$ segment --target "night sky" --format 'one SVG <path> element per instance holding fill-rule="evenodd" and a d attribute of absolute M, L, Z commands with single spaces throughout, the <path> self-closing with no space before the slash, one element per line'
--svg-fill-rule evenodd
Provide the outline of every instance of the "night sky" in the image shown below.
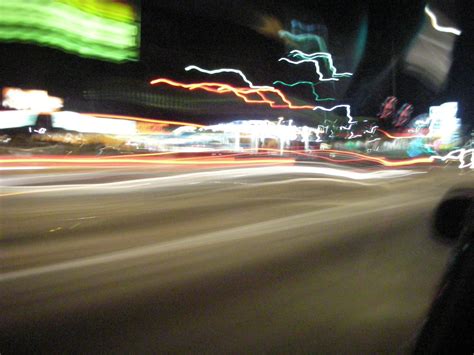
<path fill-rule="evenodd" d="M 350 103 L 356 115 L 375 116 L 383 98 L 395 93 L 401 103 L 410 102 L 415 105 L 415 114 L 426 112 L 429 106 L 449 100 L 460 101 L 462 118 L 466 124 L 472 122 L 472 110 L 474 70 L 470 63 L 473 50 L 470 38 L 473 29 L 468 28 L 468 1 L 448 0 L 436 5 L 463 30 L 454 47 L 451 72 L 444 86 L 435 90 L 403 71 L 402 59 L 426 18 L 423 11 L 424 2 L 407 0 L 377 1 L 353 1 L 341 0 L 305 2 L 301 1 L 185 1 L 143 1 L 140 7 L 141 17 L 141 45 L 139 61 L 119 64 L 83 58 L 54 49 L 25 44 L 1 44 L 0 85 L 47 90 L 52 94 L 65 98 L 65 109 L 162 117 L 203 122 L 219 119 L 228 120 L 248 115 L 253 118 L 273 116 L 277 117 L 282 113 L 263 108 L 249 108 L 236 100 L 228 106 L 218 103 L 224 110 L 212 112 L 174 109 L 172 105 L 165 106 L 124 102 L 116 98 L 105 99 L 103 93 L 107 91 L 130 93 L 135 90 L 177 97 L 180 103 L 195 94 L 176 92 L 176 89 L 150 88 L 147 82 L 158 77 L 166 77 L 185 82 L 210 81 L 214 79 L 195 72 L 185 72 L 184 67 L 194 64 L 211 70 L 224 67 L 240 69 L 256 84 L 271 85 L 273 81 L 315 80 L 314 69 L 311 65 L 296 67 L 277 61 L 289 51 L 280 38 L 259 31 L 265 18 L 270 18 L 287 30 L 293 18 L 305 23 L 323 25 L 327 28 L 328 49 L 334 57 L 336 65 L 340 71 L 354 71 L 354 76 L 334 84 L 323 84 L 319 88 L 322 94 L 337 98 L 336 103 Z M 283 90 L 293 98 L 314 104 L 308 88 L 300 87 L 292 90 Z M 239 85 L 238 77 L 220 76 L 218 81 L 226 81 Z M 102 98 L 93 100 L 85 93 L 102 92 Z M 393 68 L 389 65 L 394 58 L 398 59 Z"/>

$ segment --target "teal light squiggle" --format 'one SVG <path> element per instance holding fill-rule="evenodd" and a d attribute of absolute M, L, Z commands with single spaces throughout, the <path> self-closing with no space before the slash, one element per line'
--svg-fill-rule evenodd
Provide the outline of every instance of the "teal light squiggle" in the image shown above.
<path fill-rule="evenodd" d="M 299 81 L 291 84 L 283 82 L 284 81 L 275 81 L 274 80 L 273 85 L 279 85 L 277 84 L 283 85 L 288 87 L 292 87 L 300 85 L 307 85 L 311 86 L 312 92 L 315 99 L 315 101 L 321 102 L 324 101 L 333 101 L 336 99 L 334 98 L 320 98 L 318 93 L 316 91 L 315 86 L 319 83 L 315 83 L 308 81 Z"/>

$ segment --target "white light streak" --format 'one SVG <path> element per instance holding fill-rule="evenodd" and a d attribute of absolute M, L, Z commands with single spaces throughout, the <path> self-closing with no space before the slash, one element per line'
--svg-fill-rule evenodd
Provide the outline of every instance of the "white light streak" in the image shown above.
<path fill-rule="evenodd" d="M 367 143 L 371 143 L 381 140 L 381 138 L 375 138 L 375 139 L 367 141 Z"/>
<path fill-rule="evenodd" d="M 453 27 L 447 27 L 439 25 L 438 22 L 436 15 L 429 9 L 428 5 L 426 5 L 424 10 L 425 12 L 430 18 L 432 26 L 438 31 L 453 34 L 457 36 L 460 36 L 462 32 L 458 29 Z"/>
<path fill-rule="evenodd" d="M 340 126 L 340 129 L 349 130 L 351 129 L 353 125 L 357 123 L 357 121 L 354 121 L 352 116 L 351 115 L 351 109 L 350 105 L 342 104 L 343 105 L 338 105 L 334 106 L 331 108 L 327 108 L 319 106 L 314 107 L 313 110 L 321 110 L 329 112 L 335 110 L 333 109 L 341 108 L 345 108 L 346 110 L 346 117 L 348 118 L 348 122 L 349 126 L 348 127 L 344 126 Z"/>
<path fill-rule="evenodd" d="M 226 68 L 211 70 L 204 69 L 194 65 L 190 65 L 185 68 L 186 71 L 195 70 L 197 70 L 203 73 L 214 75 L 214 74 L 227 73 L 233 73 L 237 74 L 248 84 L 250 88 L 261 89 L 275 89 L 274 87 L 268 86 L 258 86 L 253 84 L 245 75 L 242 71 L 235 69 L 230 68 Z"/>
<path fill-rule="evenodd" d="M 432 156 L 433 159 L 438 159 L 444 161 L 459 161 L 460 165 L 459 166 L 460 169 L 467 168 L 474 169 L 474 149 L 468 149 L 462 148 L 460 149 L 454 150 L 448 153 L 447 155 L 443 156 Z M 470 163 L 467 163 L 466 161 L 469 154 L 471 155 L 470 159 Z"/>
<path fill-rule="evenodd" d="M 359 134 L 355 135 L 351 130 L 350 135 L 348 138 L 349 139 L 353 139 L 362 137 L 363 136 Z"/>
<path fill-rule="evenodd" d="M 362 133 L 374 134 L 376 129 L 379 127 L 377 126 L 373 126 L 369 129 L 371 130 L 364 130 L 364 132 Z"/>
<path fill-rule="evenodd" d="M 294 49 L 289 53 L 295 55 L 299 55 L 308 59 L 313 59 L 321 57 L 328 59 L 329 67 L 334 77 L 339 77 L 352 76 L 353 74 L 349 72 L 339 73 L 337 73 L 337 68 L 334 66 L 331 54 L 326 52 L 318 52 L 307 54 L 299 50 Z"/>
<path fill-rule="evenodd" d="M 320 81 L 339 81 L 339 78 L 336 77 L 324 78 L 324 75 L 321 73 L 319 64 L 316 60 L 310 59 L 303 59 L 298 61 L 294 61 L 290 59 L 286 58 L 280 58 L 279 61 L 285 61 L 292 64 L 296 65 L 307 62 L 312 63 L 315 65 L 315 69 Z"/>
<path fill-rule="evenodd" d="M 231 180 L 238 176 L 239 178 L 246 177 L 250 178 L 255 177 L 280 175 L 291 174 L 314 175 L 322 175 L 359 181 L 364 180 L 389 179 L 423 173 L 411 170 L 382 170 L 366 172 L 361 172 L 348 169 L 335 168 L 331 167 L 307 166 L 268 166 L 266 167 L 220 169 L 211 171 L 180 174 L 169 176 L 129 180 L 125 181 L 90 184 L 65 184 L 36 186 L 0 186 L 4 191 L 9 190 L 22 191 L 28 193 L 36 193 L 76 191 L 80 194 L 88 192 L 95 194 L 98 193 L 114 193 L 114 189 L 123 189 L 147 186 L 150 188 L 163 188 L 173 186 L 185 185 L 191 182 L 212 183 L 217 178 L 220 180 Z"/>

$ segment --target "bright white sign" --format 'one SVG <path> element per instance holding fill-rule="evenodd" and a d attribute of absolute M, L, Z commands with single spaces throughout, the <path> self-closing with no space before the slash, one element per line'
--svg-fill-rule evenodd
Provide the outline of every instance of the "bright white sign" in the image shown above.
<path fill-rule="evenodd" d="M 61 98 L 49 96 L 46 90 L 24 90 L 17 88 L 3 88 L 3 98 L 2 105 L 5 107 L 20 110 L 31 110 L 41 112 L 50 112 L 55 111 L 63 107 L 63 101 Z"/>
<path fill-rule="evenodd" d="M 435 137 L 441 138 L 444 144 L 448 144 L 455 140 L 459 138 L 460 123 L 460 119 L 456 117 L 458 109 L 458 102 L 449 102 L 443 104 L 439 106 L 434 106 L 430 107 L 429 116 L 431 123 L 429 128 L 430 132 L 430 136 Z"/>

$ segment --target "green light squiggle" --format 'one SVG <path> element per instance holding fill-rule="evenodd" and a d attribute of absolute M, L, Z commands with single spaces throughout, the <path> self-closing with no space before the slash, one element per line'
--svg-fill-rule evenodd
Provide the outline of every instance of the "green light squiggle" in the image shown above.
<path fill-rule="evenodd" d="M 319 84 L 308 81 L 299 81 L 291 84 L 280 81 L 274 81 L 273 84 L 274 85 L 280 84 L 288 87 L 292 87 L 300 85 L 307 85 L 311 86 L 312 92 L 315 99 L 315 101 L 320 101 L 318 102 L 327 101 L 333 101 L 336 99 L 334 98 L 320 98 L 318 94 L 315 89 L 315 86 Z"/>

